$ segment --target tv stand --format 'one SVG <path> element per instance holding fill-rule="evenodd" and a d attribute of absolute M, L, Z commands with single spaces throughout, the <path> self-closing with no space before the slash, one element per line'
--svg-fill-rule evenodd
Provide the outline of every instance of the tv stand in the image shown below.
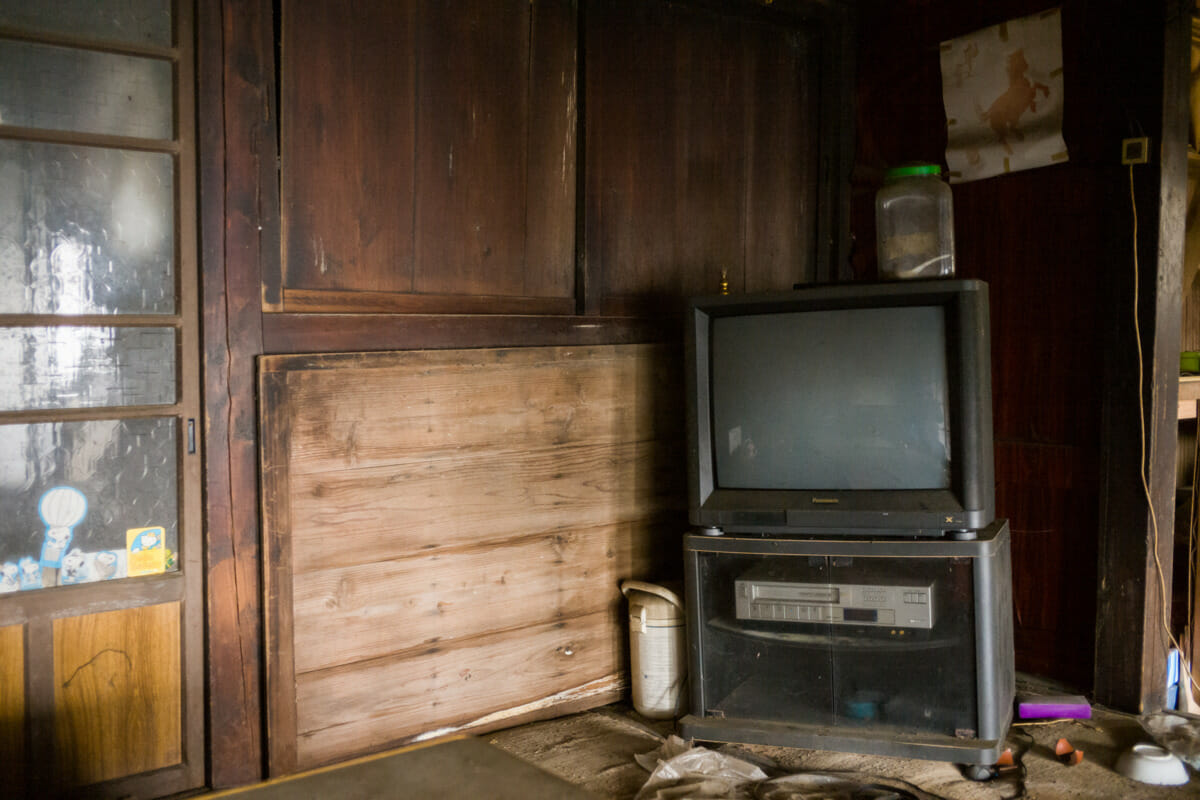
<path fill-rule="evenodd" d="M 991 764 L 998 760 L 1011 719 L 1014 683 L 1008 522 L 1000 520 L 970 539 L 877 540 L 764 538 L 727 532 L 722 537 L 691 533 L 684 538 L 692 712 L 680 721 L 683 736 L 700 740 L 790 746 L 938 760 L 968 764 Z"/>

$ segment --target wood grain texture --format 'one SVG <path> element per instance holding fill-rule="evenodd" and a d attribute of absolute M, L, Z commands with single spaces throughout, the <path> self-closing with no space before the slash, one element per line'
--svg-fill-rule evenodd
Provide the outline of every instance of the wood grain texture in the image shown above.
<path fill-rule="evenodd" d="M 567 0 L 471 0 L 453 5 L 420 1 L 356 3 L 352 10 L 304 0 L 289 0 L 282 5 L 281 189 L 284 236 L 282 304 L 287 311 L 507 313 L 569 313 L 573 311 L 576 82 L 575 5 Z"/>
<path fill-rule="evenodd" d="M 717 292 L 724 269 L 733 290 L 787 289 L 816 275 L 817 250 L 834 246 L 828 238 L 817 248 L 817 236 L 837 214 L 832 203 L 818 203 L 822 159 L 831 155 L 817 145 L 827 138 L 819 116 L 839 113 L 836 99 L 827 107 L 818 107 L 822 83 L 835 77 L 828 64 L 819 62 L 823 12 L 810 7 L 804 23 L 786 13 L 761 14 L 750 5 L 611 1 L 588 4 L 585 63 L 585 308 L 592 313 L 649 313 L 678 308 L 684 296 Z"/>
<path fill-rule="evenodd" d="M 353 8 L 308 0 L 286 0 L 281 6 L 281 205 L 286 289 L 372 289 L 382 292 L 411 292 L 413 288 L 413 242 L 411 230 L 416 132 L 417 3 L 382 0 L 355 3 Z"/>
<path fill-rule="evenodd" d="M 57 619 L 53 627 L 56 704 L 56 772 L 66 785 L 84 785 L 176 765 L 182 759 L 180 603 L 163 604 Z"/>
<path fill-rule="evenodd" d="M 296 711 L 294 689 L 294 620 L 292 597 L 292 510 L 288 451 L 291 444 L 292 417 L 285 411 L 289 402 L 285 374 L 262 369 L 259 384 L 260 419 L 269 420 L 263 427 L 260 468 L 262 485 L 264 624 L 265 675 L 268 688 L 266 712 L 267 771 L 272 777 L 293 772 L 297 768 L 296 745 Z"/>
<path fill-rule="evenodd" d="M 271 703 L 294 709 L 296 769 L 359 753 L 438 729 L 555 712 L 560 703 L 605 702 L 624 679 L 625 638 L 618 582 L 626 577 L 677 578 L 680 533 L 685 525 L 682 457 L 677 350 L 660 344 L 263 357 L 261 364 L 264 439 L 278 443 L 264 455 L 264 518 L 271 554 L 268 620 L 290 617 L 291 632 L 269 640 L 269 661 L 292 666 L 271 672 Z"/>
<path fill-rule="evenodd" d="M 262 305 L 278 305 L 281 282 L 278 254 L 272 241 L 277 242 L 278 199 L 275 176 L 274 76 L 271 4 L 262 0 L 229 0 L 198 5 L 198 116 L 200 215 L 203 307 L 204 461 L 206 624 L 210 780 L 213 787 L 238 785 L 262 778 L 261 625 L 256 412 L 253 357 L 262 351 Z"/>
<path fill-rule="evenodd" d="M 417 112 L 420 128 L 417 139 L 415 237 L 419 260 L 413 288 L 421 293 L 524 295 L 525 199 L 527 195 L 529 116 L 529 36 L 532 5 L 526 0 L 471 0 L 457 4 L 425 3 L 421 8 L 418 72 L 421 78 Z"/>
<path fill-rule="evenodd" d="M 819 129 L 806 122 L 822 118 L 818 91 L 812 76 L 819 74 L 816 58 L 817 45 L 804 34 L 762 24 L 747 24 L 743 33 L 748 64 L 744 75 L 747 110 L 747 174 L 745 228 L 746 246 L 744 284 L 730 289 L 750 292 L 789 288 L 796 283 L 812 282 L 816 277 L 817 231 L 810 221 L 821 216 L 818 204 L 818 183 L 811 178 L 819 173 Z M 785 96 L 791 102 L 776 102 Z"/>
<path fill-rule="evenodd" d="M 608 678 L 625 669 L 622 620 L 614 610 L 507 631 L 498 631 L 446 646 L 435 644 L 414 653 L 408 652 L 358 665 L 298 676 L 296 688 L 300 735 L 298 747 L 301 765 L 316 765 L 342 758 L 349 752 L 373 751 L 442 728 L 460 729 L 478 719 L 504 717 L 505 709 L 517 713 L 529 700 L 572 694 L 571 690 Z M 552 705 L 545 709 L 549 717 L 557 713 Z"/>
<path fill-rule="evenodd" d="M 673 317 L 648 318 L 557 316 L 532 318 L 524 316 L 481 315 L 273 314 L 264 318 L 262 333 L 266 352 L 274 354 L 380 351 L 403 349 L 448 349 L 470 347 L 578 346 L 677 341 L 681 322 Z"/>
<path fill-rule="evenodd" d="M 475 547 L 434 549 L 414 556 L 386 560 L 379 563 L 320 569 L 294 576 L 295 615 L 308 623 L 295 632 L 295 670 L 299 674 L 447 642 L 477 634 L 481 609 L 487 609 L 493 627 L 519 630 L 545 621 L 549 610 L 557 617 L 573 618 L 620 606 L 619 581 L 628 576 L 656 574 L 664 559 L 654 543 L 655 528 L 648 524 L 626 523 L 543 534 Z M 530 596 L 530 588 L 557 586 L 549 609 L 541 597 Z"/>
<path fill-rule="evenodd" d="M 24 629 L 23 625 L 0 626 L 0 750 L 7 764 L 21 765 L 26 763 L 26 699 Z M 7 788 L 16 797 L 22 797 L 25 789 L 25 769 L 13 769 L 5 783 L 12 781 Z"/>

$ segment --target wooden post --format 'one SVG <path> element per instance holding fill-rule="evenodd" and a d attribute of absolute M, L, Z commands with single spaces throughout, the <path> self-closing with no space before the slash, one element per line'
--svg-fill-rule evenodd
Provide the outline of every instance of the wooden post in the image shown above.
<path fill-rule="evenodd" d="M 1094 698 L 1098 703 L 1133 712 L 1151 712 L 1163 708 L 1171 590 L 1183 240 L 1185 211 L 1190 7 L 1179 0 L 1163 0 L 1161 28 L 1153 18 L 1140 23 L 1151 11 L 1140 5 L 1135 15 L 1128 3 L 1121 6 L 1131 25 L 1144 27 L 1146 44 L 1136 63 L 1147 65 L 1145 79 L 1162 75 L 1162 102 L 1140 110 L 1161 115 L 1160 148 L 1152 137 L 1150 162 L 1132 166 L 1138 216 L 1137 240 L 1131 242 L 1138 256 L 1138 309 L 1142 382 L 1139 387 L 1136 345 L 1132 321 L 1133 258 L 1112 276 L 1111 335 L 1106 345 L 1101 494 L 1099 568 Z M 1162 61 L 1155 60 L 1155 35 L 1161 36 Z M 1144 463 L 1146 488 L 1137 467 Z M 1137 42 L 1136 32 L 1123 41 Z"/>

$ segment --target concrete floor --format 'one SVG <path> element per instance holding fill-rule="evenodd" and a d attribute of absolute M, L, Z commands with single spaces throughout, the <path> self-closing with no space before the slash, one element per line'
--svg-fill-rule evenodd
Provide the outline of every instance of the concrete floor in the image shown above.
<path fill-rule="evenodd" d="M 1113 800 L 1200 797 L 1200 780 L 1193 771 L 1190 784 L 1176 787 L 1158 787 L 1131 781 L 1113 770 L 1119 755 L 1134 743 L 1150 740 L 1133 716 L 1094 707 L 1092 719 L 1014 726 L 1007 741 L 1026 767 L 1023 788 L 1014 775 L 983 783 L 965 779 L 955 765 L 937 762 L 762 746 L 737 746 L 735 752 L 775 766 L 768 773 L 809 771 L 838 772 L 868 782 L 870 777 L 891 779 L 894 785 L 906 788 L 918 797 L 951 800 L 1015 800 L 1023 797 L 1043 800 Z M 602 798 L 632 800 L 650 775 L 634 761 L 634 755 L 653 751 L 676 729 L 673 722 L 647 721 L 627 706 L 619 704 L 485 735 L 483 739 Z M 1058 738 L 1066 738 L 1076 748 L 1084 751 L 1083 763 L 1065 767 L 1053 754 Z"/>

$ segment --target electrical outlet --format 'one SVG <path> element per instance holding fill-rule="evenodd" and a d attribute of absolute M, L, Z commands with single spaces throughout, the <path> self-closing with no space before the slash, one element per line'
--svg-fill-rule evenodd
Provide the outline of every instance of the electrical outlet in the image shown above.
<path fill-rule="evenodd" d="M 1122 144 L 1122 156 L 1121 163 L 1127 165 L 1148 163 L 1149 157 L 1149 137 L 1135 137 L 1123 139 Z"/>

